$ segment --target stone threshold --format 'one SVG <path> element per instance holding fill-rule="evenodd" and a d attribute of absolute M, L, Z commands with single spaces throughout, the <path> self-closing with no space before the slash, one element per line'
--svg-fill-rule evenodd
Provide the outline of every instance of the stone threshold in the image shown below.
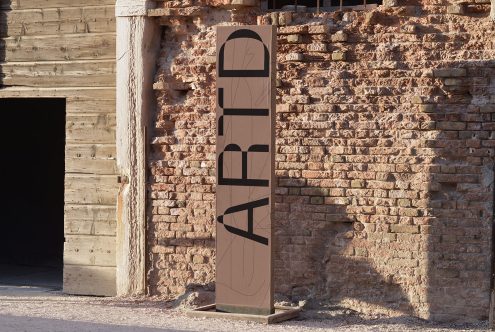
<path fill-rule="evenodd" d="M 243 314 L 222 312 L 216 311 L 216 304 L 211 304 L 204 306 L 186 312 L 186 316 L 194 318 L 213 318 L 235 320 L 255 322 L 265 324 L 273 324 L 292 319 L 298 317 L 301 310 L 301 308 L 297 307 L 279 306 L 275 306 L 275 313 L 270 315 L 263 315 Z"/>

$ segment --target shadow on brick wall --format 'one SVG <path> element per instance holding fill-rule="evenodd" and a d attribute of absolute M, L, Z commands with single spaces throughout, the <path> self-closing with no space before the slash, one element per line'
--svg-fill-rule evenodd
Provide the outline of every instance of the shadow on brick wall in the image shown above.
<path fill-rule="evenodd" d="M 276 235 L 275 278 L 275 292 L 283 297 L 288 295 L 290 301 L 310 300 L 309 307 L 322 307 L 337 304 L 353 307 L 368 308 L 374 311 L 380 306 L 382 312 L 393 312 L 401 314 L 413 314 L 413 309 L 400 285 L 394 281 L 394 275 L 384 275 L 375 268 L 367 256 L 371 255 L 366 248 L 366 232 L 370 230 L 353 215 L 348 213 L 349 197 L 331 197 L 330 189 L 319 186 L 311 186 L 307 183 L 317 183 L 321 181 L 296 178 L 279 178 L 279 184 L 276 207 L 276 215 L 274 225 Z"/>
<path fill-rule="evenodd" d="M 427 278 L 423 281 L 427 284 L 426 300 L 429 308 L 429 318 L 442 321 L 458 320 L 469 321 L 483 320 L 488 318 L 491 274 L 494 175 L 494 148 L 495 110 L 491 96 L 493 92 L 492 86 L 495 75 L 495 61 L 468 61 L 446 63 L 443 68 L 433 69 L 433 76 L 439 86 L 438 91 L 433 91 L 432 96 L 418 100 L 432 131 L 436 132 L 435 138 L 425 143 L 433 154 L 425 158 L 429 165 L 428 187 L 426 192 L 427 206 L 421 227 L 421 233 L 428 237 L 426 250 L 428 258 Z"/>
<path fill-rule="evenodd" d="M 366 148 L 349 148 L 332 159 L 346 169 L 345 176 L 323 171 L 308 172 L 300 178 L 279 177 L 278 181 L 275 228 L 277 240 L 275 271 L 277 292 L 289 296 L 291 300 L 312 299 L 321 303 L 338 303 L 363 311 L 413 315 L 438 321 L 477 321 L 487 319 L 489 307 L 493 210 L 495 126 L 492 79 L 495 75 L 495 61 L 444 62 L 444 67 L 432 70 L 422 96 L 409 96 L 411 102 L 389 114 L 369 114 L 383 138 L 391 145 L 373 146 L 383 150 L 376 153 L 384 160 L 382 165 L 365 160 L 374 153 Z M 332 154 L 328 147 L 317 146 L 322 157 Z M 358 114 L 352 114 L 348 119 L 357 119 Z M 358 150 L 367 153 L 361 159 Z"/>

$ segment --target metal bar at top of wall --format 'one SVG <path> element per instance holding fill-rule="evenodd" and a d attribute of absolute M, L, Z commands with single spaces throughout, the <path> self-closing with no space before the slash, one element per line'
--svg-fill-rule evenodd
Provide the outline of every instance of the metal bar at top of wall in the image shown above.
<path fill-rule="evenodd" d="M 275 74 L 276 30 L 274 26 L 217 27 L 217 106 L 216 113 L 217 133 L 216 244 L 216 306 L 218 310 L 235 313 L 261 314 L 266 315 L 274 313 L 272 271 L 272 219 L 275 171 Z"/>

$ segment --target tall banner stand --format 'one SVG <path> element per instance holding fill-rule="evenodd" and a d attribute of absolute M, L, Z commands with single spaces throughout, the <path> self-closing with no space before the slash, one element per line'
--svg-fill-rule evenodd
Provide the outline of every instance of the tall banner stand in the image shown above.
<path fill-rule="evenodd" d="M 217 26 L 217 42 L 216 169 L 217 176 L 216 201 L 216 303 L 189 312 L 189 316 L 227 318 L 273 323 L 293 318 L 299 315 L 299 308 L 274 306 L 273 293 L 273 233 L 272 220 L 274 205 L 275 173 L 275 134 L 276 26 Z"/>

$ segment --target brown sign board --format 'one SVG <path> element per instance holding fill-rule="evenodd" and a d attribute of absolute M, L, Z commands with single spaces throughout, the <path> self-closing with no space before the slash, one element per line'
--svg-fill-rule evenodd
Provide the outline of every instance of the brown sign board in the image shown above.
<path fill-rule="evenodd" d="M 268 315 L 274 313 L 272 275 L 272 218 L 274 190 L 275 138 L 275 77 L 276 29 L 272 26 L 231 26 L 217 28 L 217 106 L 216 110 L 217 140 L 216 237 L 216 310 L 228 312 Z"/>

